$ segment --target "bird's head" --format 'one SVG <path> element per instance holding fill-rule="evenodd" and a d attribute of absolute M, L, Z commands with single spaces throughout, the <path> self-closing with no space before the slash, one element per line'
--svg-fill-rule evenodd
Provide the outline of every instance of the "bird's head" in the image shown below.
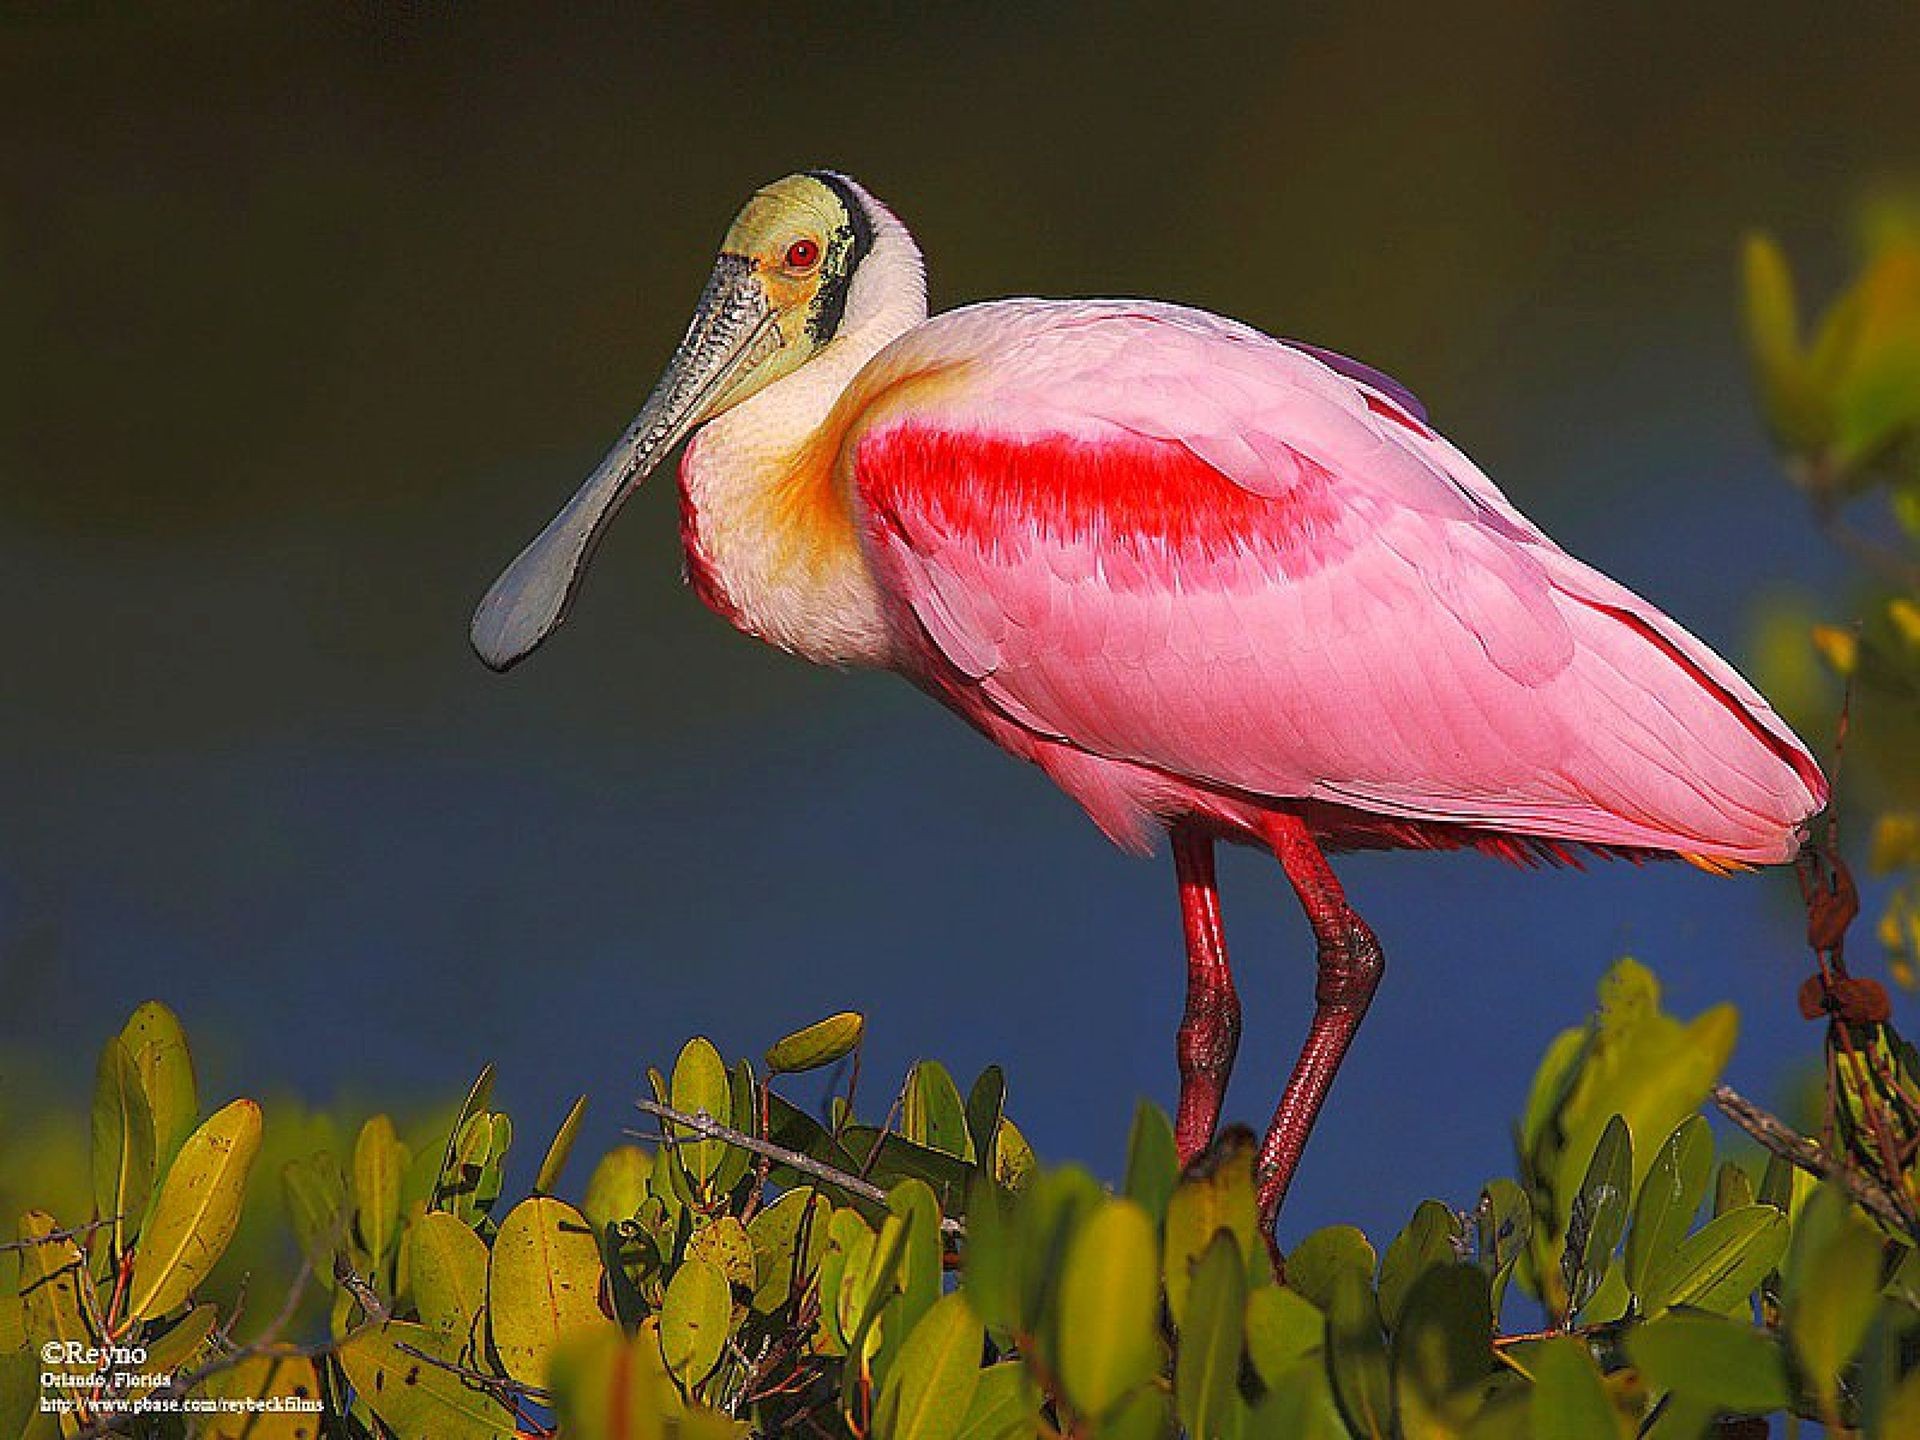
<path fill-rule="evenodd" d="M 830 171 L 790 175 L 755 192 L 732 223 L 684 338 L 639 414 L 575 496 L 504 572 L 484 597 L 471 624 L 472 645 L 486 665 L 504 671 L 535 649 L 560 624 L 597 541 L 622 503 L 680 440 L 704 423 L 803 367 L 856 324 L 878 286 L 863 271 L 881 228 L 906 236 L 899 223 L 853 182 Z"/>

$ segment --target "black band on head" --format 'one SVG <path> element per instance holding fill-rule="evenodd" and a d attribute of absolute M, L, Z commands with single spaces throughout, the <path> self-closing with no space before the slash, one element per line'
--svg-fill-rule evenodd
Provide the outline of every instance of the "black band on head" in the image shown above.
<path fill-rule="evenodd" d="M 824 343 L 832 338 L 843 318 L 853 273 L 869 252 L 874 238 L 873 225 L 862 198 L 844 177 L 834 172 L 823 170 L 804 172 L 830 189 L 841 203 L 848 218 L 847 234 L 835 237 L 824 260 L 822 281 L 807 326 L 816 343 Z"/>

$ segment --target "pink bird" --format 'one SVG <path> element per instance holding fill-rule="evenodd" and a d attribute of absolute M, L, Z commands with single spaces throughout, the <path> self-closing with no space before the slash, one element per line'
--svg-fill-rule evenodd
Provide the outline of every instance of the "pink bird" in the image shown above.
<path fill-rule="evenodd" d="M 521 660 L 559 624 L 596 540 L 621 502 L 681 438 L 682 536 L 690 582 L 702 600 L 739 629 L 820 664 L 894 669 L 1008 751 L 1041 767 L 1118 845 L 1141 853 L 1170 836 L 1189 964 L 1175 1138 L 1185 1161 L 1205 1150 L 1217 1125 L 1241 1027 L 1212 864 L 1217 840 L 1264 846 L 1279 860 L 1318 941 L 1312 1027 L 1257 1158 L 1262 1215 L 1276 1217 L 1315 1118 L 1383 973 L 1381 945 L 1344 896 L 1326 854 L 1361 848 L 1478 849 L 1515 861 L 1678 855 L 1715 872 L 1792 860 L 1828 788 L 1809 751 L 1742 676 L 1672 619 L 1555 545 L 1433 427 L 1410 393 L 1366 366 L 1193 309 L 1142 300 L 999 300 L 928 318 L 921 253 L 896 216 L 845 176 L 818 171 L 782 179 L 755 194 L 732 225 L 690 328 L 641 414 L 577 495 L 492 587 L 473 621 L 474 648 L 496 670 Z"/>

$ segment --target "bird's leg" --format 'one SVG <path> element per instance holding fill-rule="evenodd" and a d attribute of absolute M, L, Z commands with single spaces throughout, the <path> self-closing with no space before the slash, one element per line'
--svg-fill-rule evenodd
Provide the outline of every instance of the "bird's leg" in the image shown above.
<path fill-rule="evenodd" d="M 1384 957 L 1374 934 L 1350 907 L 1320 847 L 1299 819 L 1288 816 L 1275 819 L 1268 827 L 1267 837 L 1306 913 L 1317 941 L 1316 1007 L 1310 1031 L 1261 1148 L 1256 1170 L 1262 1219 L 1271 1228 L 1290 1185 L 1308 1137 L 1337 1070 L 1369 1006 L 1384 968 Z"/>
<path fill-rule="evenodd" d="M 1186 1006 L 1176 1041 L 1180 1083 L 1175 1139 L 1182 1166 L 1192 1162 L 1212 1141 L 1239 1041 L 1241 1013 L 1224 942 L 1211 838 L 1183 826 L 1174 828 L 1171 838 L 1180 898 L 1188 967 Z"/>

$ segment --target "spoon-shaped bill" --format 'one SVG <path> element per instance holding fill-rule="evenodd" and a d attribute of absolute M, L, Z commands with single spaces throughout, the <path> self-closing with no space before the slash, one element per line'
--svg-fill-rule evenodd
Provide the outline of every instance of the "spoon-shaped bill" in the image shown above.
<path fill-rule="evenodd" d="M 622 504 L 679 440 L 710 415 L 733 381 L 780 345 L 775 315 L 746 258 L 723 254 L 712 273 L 692 321 L 665 372 L 633 422 L 572 499 L 502 573 L 479 604 L 470 629 L 471 644 L 481 660 L 495 671 L 505 671 L 536 649 L 564 619 L 594 548 Z"/>

